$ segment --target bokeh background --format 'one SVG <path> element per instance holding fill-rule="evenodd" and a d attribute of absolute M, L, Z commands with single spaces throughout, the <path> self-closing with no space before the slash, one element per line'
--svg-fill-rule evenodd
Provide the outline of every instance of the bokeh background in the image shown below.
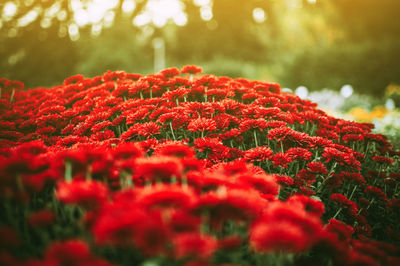
<path fill-rule="evenodd" d="M 278 82 L 286 90 L 317 102 L 321 108 L 338 116 L 365 122 L 375 122 L 377 132 L 386 133 L 395 143 L 399 143 L 400 119 L 400 45 L 399 0 L 12 0 L 0 0 L 0 75 L 9 79 L 23 81 L 27 88 L 60 84 L 64 78 L 74 74 L 82 74 L 88 77 L 99 75 L 108 70 L 121 70 L 145 74 L 155 72 L 167 67 L 194 64 L 203 67 L 205 73 Z"/>

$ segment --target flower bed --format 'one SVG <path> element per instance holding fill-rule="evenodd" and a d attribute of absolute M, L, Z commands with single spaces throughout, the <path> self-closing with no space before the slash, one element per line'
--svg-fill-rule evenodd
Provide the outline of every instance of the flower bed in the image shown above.
<path fill-rule="evenodd" d="M 400 264 L 399 246 L 400 238 L 400 193 L 399 152 L 394 151 L 385 136 L 371 133 L 372 125 L 333 118 L 316 108 L 316 104 L 293 95 L 281 92 L 278 84 L 200 74 L 201 68 L 186 65 L 182 70 L 170 68 L 153 75 L 145 76 L 118 71 L 87 79 L 80 75 L 69 77 L 61 86 L 23 90 L 23 83 L 1 79 L 0 122 L 0 195 L 1 199 L 0 222 L 0 264 L 5 265 L 170 265 L 204 265 L 225 264 L 238 265 L 375 265 Z"/>

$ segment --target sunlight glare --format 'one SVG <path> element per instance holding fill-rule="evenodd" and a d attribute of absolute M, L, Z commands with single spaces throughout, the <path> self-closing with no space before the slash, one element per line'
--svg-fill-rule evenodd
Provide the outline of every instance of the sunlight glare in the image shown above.
<path fill-rule="evenodd" d="M 182 26 L 186 25 L 187 21 L 187 17 L 186 14 L 182 13 L 180 14 L 179 14 L 173 18 L 174 23 L 178 26 Z"/>
<path fill-rule="evenodd" d="M 183 6 L 182 2 L 175 0 L 150 0 L 147 4 L 146 8 L 151 15 L 153 23 L 158 27 L 162 27 L 163 26 L 167 23 L 168 19 L 172 19 L 177 16 L 179 16 L 182 12 L 183 14 Z"/>
<path fill-rule="evenodd" d="M 110 10 L 106 12 L 104 16 L 104 26 L 107 28 L 111 27 L 113 24 L 115 16 L 115 12 L 111 10 Z"/>
<path fill-rule="evenodd" d="M 125 0 L 122 5 L 122 9 L 124 11 L 122 12 L 129 13 L 133 12 L 136 6 L 135 2 L 132 0 Z"/>
<path fill-rule="evenodd" d="M 304 86 L 298 86 L 300 87 L 296 88 L 295 93 L 296 95 L 302 99 L 303 99 L 307 98 L 308 94 L 308 89 Z"/>
<path fill-rule="evenodd" d="M 210 0 L 194 0 L 195 5 L 199 6 L 203 6 L 210 5 Z"/>
<path fill-rule="evenodd" d="M 206 21 L 210 21 L 213 17 L 212 8 L 209 6 L 202 6 L 200 9 L 200 15 L 202 19 Z"/>
<path fill-rule="evenodd" d="M 2 15 L 4 20 L 7 21 L 11 19 L 16 15 L 18 9 L 16 4 L 12 2 L 8 2 L 4 5 L 3 9 L 3 13 Z"/>
<path fill-rule="evenodd" d="M 340 92 L 343 97 L 346 98 L 350 97 L 353 93 L 354 91 L 353 87 L 350 85 L 345 85 L 341 88 Z"/>
<path fill-rule="evenodd" d="M 253 18 L 255 22 L 260 23 L 264 22 L 266 20 L 266 16 L 265 11 L 261 8 L 258 7 L 253 10 Z"/>
<path fill-rule="evenodd" d="M 79 29 L 78 25 L 73 23 L 74 24 L 70 24 L 68 28 L 68 32 L 71 40 L 74 41 L 78 40 L 79 38 Z"/>
<path fill-rule="evenodd" d="M 101 22 L 104 18 L 104 20 L 107 25 L 111 25 L 113 21 L 109 21 L 114 19 L 114 15 L 110 14 L 110 11 L 115 8 L 118 4 L 120 0 L 94 0 L 82 3 L 80 0 L 71 0 L 70 5 L 71 3 L 71 8 L 74 13 L 74 19 L 79 27 L 85 26 L 89 24 L 95 24 Z"/>
<path fill-rule="evenodd" d="M 56 2 L 56 3 L 52 5 L 52 6 L 45 10 L 45 17 L 52 18 L 56 17 L 60 11 L 61 7 L 60 3 L 58 2 Z"/>
<path fill-rule="evenodd" d="M 139 27 L 143 26 L 151 22 L 151 19 L 149 15 L 147 14 L 141 14 L 137 16 L 133 19 L 133 24 Z"/>
<path fill-rule="evenodd" d="M 89 18 L 88 13 L 87 11 L 83 9 L 78 9 L 74 14 L 74 19 L 78 26 L 83 26 L 89 23 Z"/>
<path fill-rule="evenodd" d="M 61 10 L 61 11 L 57 13 L 57 19 L 60 21 L 64 21 L 67 17 L 67 12 L 65 10 Z"/>
<path fill-rule="evenodd" d="M 34 9 L 30 11 L 18 20 L 17 25 L 19 27 L 24 27 L 28 25 L 34 21 L 35 21 L 39 14 L 41 10 L 41 8 L 39 7 L 35 7 Z"/>
<path fill-rule="evenodd" d="M 177 0 L 149 0 L 146 5 L 144 11 L 133 19 L 133 24 L 140 27 L 151 23 L 157 27 L 162 27 L 167 24 L 168 20 L 172 20 L 176 25 L 180 26 L 184 26 L 187 22 L 187 18 L 184 12 L 184 8 L 183 3 Z"/>

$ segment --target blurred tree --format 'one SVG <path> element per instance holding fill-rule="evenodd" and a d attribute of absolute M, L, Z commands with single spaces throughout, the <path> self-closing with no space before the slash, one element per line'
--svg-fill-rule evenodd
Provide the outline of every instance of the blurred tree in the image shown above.
<path fill-rule="evenodd" d="M 139 29 L 132 27 L 131 19 L 124 17 L 120 17 L 116 23 L 117 26 L 104 29 L 100 35 L 91 37 L 90 33 L 82 34 L 81 38 L 75 43 L 79 48 L 79 64 L 76 64 L 75 71 L 89 77 L 103 74 L 106 70 L 121 70 L 134 73 L 150 73 L 153 69 L 153 48 L 149 45 L 148 40 L 139 40 L 136 36 L 140 34 Z"/>
<path fill-rule="evenodd" d="M 152 39 L 162 37 L 166 43 L 167 65 L 200 64 L 219 75 L 258 77 L 258 73 L 269 72 L 260 78 L 275 76 L 283 86 L 294 87 L 304 85 L 311 89 L 319 89 L 325 87 L 338 88 L 349 82 L 357 91 L 369 91 L 379 96 L 388 83 L 400 83 L 400 25 L 397 21 L 397 12 L 400 8 L 400 1 L 388 0 L 245 0 L 42 0 L 2 0 L 0 4 L 0 73 L 7 78 L 23 80 L 28 87 L 60 83 L 66 76 L 79 72 L 89 76 L 101 74 L 108 69 L 122 69 L 132 72 L 151 72 L 153 61 Z"/>
<path fill-rule="evenodd" d="M 13 80 L 19 80 L 24 81 L 26 87 L 32 87 L 44 85 L 52 85 L 62 80 L 69 75 L 72 75 L 78 55 L 74 44 L 65 38 L 51 38 L 52 31 L 43 32 L 39 35 L 32 32 L 27 32 L 22 36 L 14 37 L 0 43 L 0 72 L 3 76 Z"/>
<path fill-rule="evenodd" d="M 331 20 L 339 24 L 344 30 L 347 38 L 355 42 L 362 42 L 370 40 L 375 40 L 378 44 L 381 40 L 388 39 L 400 39 L 400 25 L 398 15 L 400 8 L 400 1 L 392 0 L 332 0 L 328 3 L 335 9 L 335 13 Z"/>
<path fill-rule="evenodd" d="M 199 8 L 189 1 L 186 2 L 186 11 L 189 15 L 188 21 L 186 26 L 180 28 L 177 32 L 177 44 L 174 53 L 174 57 L 181 60 L 201 57 L 205 60 L 210 60 L 216 56 L 228 57 L 231 59 L 238 59 L 250 61 L 265 61 L 268 57 L 268 46 L 273 38 L 273 30 L 276 23 L 275 16 L 273 12 L 272 1 L 249 0 L 245 1 L 237 0 L 214 0 L 209 10 L 205 7 Z"/>
<path fill-rule="evenodd" d="M 27 87 L 43 86 L 50 86 L 61 82 L 66 77 L 84 69 L 90 74 L 100 72 L 98 67 L 118 68 L 123 67 L 118 60 L 123 56 L 116 57 L 115 49 L 119 45 L 115 43 L 98 44 L 95 40 L 90 40 L 90 35 L 106 27 L 110 27 L 114 21 L 118 21 L 122 11 L 122 1 L 103 1 L 104 6 L 100 9 L 100 13 L 91 15 L 92 19 L 98 20 L 82 24 L 89 14 L 79 15 L 79 10 L 84 10 L 84 5 L 94 1 L 57 0 L 53 1 L 41 0 L 16 0 L 0 2 L 0 36 L 1 40 L 0 47 L 0 72 L 4 77 L 23 81 Z M 108 61 L 104 58 L 109 59 L 108 64 L 96 64 L 100 61 L 86 62 L 97 57 L 96 53 L 91 54 L 92 50 L 97 51 L 94 47 L 103 47 L 106 45 L 110 45 L 103 55 L 102 62 Z M 137 3 L 137 12 L 130 12 L 134 15 L 143 8 L 145 3 Z M 81 35 L 85 41 L 76 42 Z M 94 69 L 88 70 L 88 65 Z M 87 46 L 91 44 L 91 49 Z M 88 58 L 89 53 L 92 57 Z M 88 63 L 82 65 L 82 62 Z M 107 70 L 103 69 L 101 73 Z"/>
<path fill-rule="evenodd" d="M 321 42 L 314 45 L 298 49 L 296 53 L 292 53 L 292 58 L 285 63 L 283 69 L 279 76 L 279 80 L 283 86 L 294 88 L 303 85 L 312 90 L 326 88 L 339 89 L 346 84 L 351 84 L 359 93 L 369 93 L 382 97 L 385 87 L 392 83 L 400 83 L 400 25 L 397 21 L 396 13 L 400 8 L 400 1 L 384 0 L 327 0 L 319 1 L 312 8 L 304 9 L 304 11 L 319 14 L 324 14 L 324 20 L 329 23 L 330 29 L 320 33 L 325 35 L 328 42 Z M 330 36 L 334 31 L 334 37 Z"/>
<path fill-rule="evenodd" d="M 247 1 L 229 0 L 200 1 L 196 0 L 178 0 L 179 5 L 174 8 L 183 7 L 186 15 L 178 14 L 163 22 L 162 17 L 154 9 L 154 3 L 159 2 L 150 0 L 58 0 L 51 1 L 42 0 L 14 0 L 0 3 L 1 20 L 0 35 L 3 40 L 1 48 L 2 58 L 0 69 L 6 77 L 23 81 L 28 87 L 40 85 L 50 85 L 60 82 L 65 76 L 80 72 L 88 75 L 99 74 L 108 69 L 122 69 L 139 72 L 147 71 L 152 60 L 151 40 L 155 37 L 163 37 L 167 45 L 167 63 L 177 64 L 210 61 L 217 57 L 232 60 L 239 60 L 264 62 L 269 56 L 268 45 L 272 43 L 276 20 L 270 1 L 252 0 Z M 239 67 L 236 71 L 242 72 Z"/>

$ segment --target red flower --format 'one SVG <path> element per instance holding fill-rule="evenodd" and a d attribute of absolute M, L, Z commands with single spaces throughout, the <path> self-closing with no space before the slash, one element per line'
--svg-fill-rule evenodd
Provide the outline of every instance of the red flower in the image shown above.
<path fill-rule="evenodd" d="M 168 218 L 168 222 L 167 222 L 169 227 L 172 231 L 177 233 L 190 232 L 198 232 L 201 224 L 201 218 L 197 216 L 192 215 L 184 210 L 174 209 L 170 212 L 170 216 Z"/>
<path fill-rule="evenodd" d="M 335 193 L 330 196 L 330 200 L 337 203 L 338 204 L 342 207 L 346 209 L 347 209 L 349 215 L 353 217 L 354 217 L 357 215 L 358 209 L 354 201 L 352 201 L 348 199 L 342 194 L 338 193 Z"/>
<path fill-rule="evenodd" d="M 363 184 L 366 183 L 366 182 L 363 177 L 360 173 L 356 173 L 350 172 L 341 171 L 339 175 L 340 175 L 340 177 L 343 181 L 347 181 L 346 180 L 355 182 L 359 184 Z"/>
<path fill-rule="evenodd" d="M 149 113 L 149 109 L 147 108 L 140 108 L 133 112 L 131 114 L 131 112 L 127 115 L 126 116 L 126 125 L 134 124 L 140 122 L 144 120 Z"/>
<path fill-rule="evenodd" d="M 289 186 L 293 185 L 294 181 L 293 178 L 290 177 L 285 175 L 279 175 L 275 174 L 274 176 L 278 184 L 284 186 Z"/>
<path fill-rule="evenodd" d="M 123 140 L 128 140 L 134 137 L 138 136 L 151 137 L 151 136 L 160 134 L 160 130 L 161 126 L 154 122 L 150 122 L 146 123 L 140 124 L 135 124 L 128 129 L 127 131 L 122 134 L 121 134 L 120 138 Z"/>
<path fill-rule="evenodd" d="M 268 126 L 268 124 L 266 120 L 262 118 L 258 119 L 244 119 L 244 120 L 240 122 L 239 129 L 241 132 L 245 132 L 250 130 L 257 129 L 261 131 L 267 128 Z"/>
<path fill-rule="evenodd" d="M 206 213 L 212 228 L 220 229 L 223 222 L 228 220 L 241 221 L 251 221 L 258 218 L 265 206 L 266 202 L 260 195 L 259 193 L 253 190 L 231 189 L 225 189 L 223 187 L 214 192 L 210 192 L 201 196 L 192 208 L 193 212 L 198 213 Z"/>
<path fill-rule="evenodd" d="M 346 142 L 355 141 L 363 141 L 364 139 L 363 135 L 359 134 L 358 135 L 350 134 L 348 135 L 346 135 L 341 138 Z"/>
<path fill-rule="evenodd" d="M 131 198 L 127 196 L 120 195 L 118 198 L 116 196 L 114 203 L 110 204 L 102 209 L 93 227 L 93 232 L 96 242 L 100 244 L 111 244 L 120 247 L 129 247 L 134 246 L 147 256 L 160 255 L 164 253 L 169 237 L 169 229 L 164 225 L 160 212 L 148 212 L 140 208 Z"/>
<path fill-rule="evenodd" d="M 312 153 L 306 149 L 297 147 L 298 148 L 292 148 L 288 149 L 285 153 L 285 155 L 289 156 L 293 161 L 298 160 L 307 161 L 311 159 Z"/>
<path fill-rule="evenodd" d="M 400 212 L 400 199 L 396 198 L 394 199 L 392 199 L 388 200 L 386 207 L 389 210 L 394 211 L 398 213 Z"/>
<path fill-rule="evenodd" d="M 367 186 L 364 190 L 364 192 L 368 195 L 370 195 L 384 201 L 385 199 L 386 201 L 386 196 L 384 192 L 380 189 L 376 187 L 372 186 Z"/>
<path fill-rule="evenodd" d="M 357 161 L 353 154 L 346 152 L 344 152 L 332 147 L 326 147 L 322 155 L 325 159 L 326 157 L 326 162 L 335 161 L 342 165 L 345 164 L 352 167 L 356 169 L 359 169 L 361 165 L 359 161 Z"/>
<path fill-rule="evenodd" d="M 170 208 L 185 209 L 189 207 L 193 203 L 197 196 L 194 193 L 191 188 L 185 187 L 180 186 L 182 185 L 169 185 L 166 184 L 162 185 L 158 185 L 154 186 L 150 189 L 146 187 L 138 191 L 137 192 L 136 200 L 139 205 L 146 209 L 163 208 Z"/>
<path fill-rule="evenodd" d="M 197 74 L 202 73 L 202 68 L 197 66 L 191 65 L 186 65 L 185 67 L 184 65 L 180 72 L 183 74 Z"/>
<path fill-rule="evenodd" d="M 180 234 L 175 236 L 173 240 L 174 246 L 174 253 L 176 258 L 185 258 L 189 257 L 202 258 L 210 258 L 215 251 L 217 250 L 218 246 L 218 241 L 214 237 L 197 233 L 186 233 Z"/>
<path fill-rule="evenodd" d="M 187 145 L 181 142 L 174 142 L 170 141 L 172 142 L 168 142 L 161 144 L 159 144 L 154 150 L 154 155 L 165 156 L 171 156 L 181 158 L 191 158 L 195 156 L 195 154 L 193 150 Z"/>
<path fill-rule="evenodd" d="M 91 254 L 89 248 L 87 244 L 81 240 L 70 240 L 63 242 L 54 242 L 46 249 L 45 256 L 45 260 L 44 265 L 53 266 L 67 266 L 79 265 L 83 266 L 87 265 L 110 266 L 111 264 L 101 259 L 96 258 L 95 256 Z"/>
<path fill-rule="evenodd" d="M 134 168 L 134 173 L 137 178 L 143 178 L 144 180 L 152 182 L 157 180 L 169 182 L 173 176 L 179 179 L 181 177 L 183 169 L 181 162 L 176 158 L 172 157 L 160 156 L 154 156 L 147 158 L 141 158 L 137 159 Z"/>
<path fill-rule="evenodd" d="M 113 156 L 116 160 L 121 159 L 119 160 L 125 159 L 144 157 L 144 152 L 141 146 L 137 143 L 121 143 L 111 150 Z"/>
<path fill-rule="evenodd" d="M 314 161 L 316 162 L 311 162 L 306 165 L 309 169 L 309 171 L 310 171 L 316 174 L 327 174 L 328 172 L 324 164 L 320 162 Z"/>
<path fill-rule="evenodd" d="M 64 85 L 68 85 L 78 83 L 84 80 L 84 76 L 79 74 L 77 75 L 75 75 L 68 78 L 64 80 Z"/>
<path fill-rule="evenodd" d="M 89 210 L 92 209 L 96 209 L 102 206 L 107 201 L 108 195 L 108 189 L 103 183 L 95 181 L 77 180 L 74 179 L 71 183 L 64 182 L 60 182 L 57 186 L 56 196 L 59 200 L 68 204 L 76 204 L 80 206 Z"/>
<path fill-rule="evenodd" d="M 292 161 L 292 160 L 287 154 L 281 153 L 276 153 L 272 158 L 272 160 L 274 167 L 278 167 L 279 166 L 285 168 L 287 168 L 289 163 L 293 162 Z"/>
<path fill-rule="evenodd" d="M 260 174 L 239 174 L 239 175 L 232 177 L 239 182 L 238 183 L 239 187 L 250 186 L 251 189 L 254 189 L 259 191 L 264 194 L 278 195 L 278 190 L 279 188 L 274 176 L 270 175 Z"/>
<path fill-rule="evenodd" d="M 258 146 L 260 147 L 253 148 L 246 151 L 245 152 L 244 156 L 247 160 L 248 161 L 252 162 L 255 161 L 259 161 L 263 162 L 264 161 L 269 160 L 272 158 L 273 154 L 272 149 L 267 146 Z"/>
<path fill-rule="evenodd" d="M 107 72 L 103 74 L 103 79 L 105 82 L 110 81 L 115 81 L 120 80 L 125 78 L 126 74 L 124 71 L 115 71 L 111 72 L 109 69 Z"/>
<path fill-rule="evenodd" d="M 330 218 L 329 223 L 326 227 L 326 231 L 327 230 L 337 235 L 338 239 L 341 241 L 349 241 L 354 232 L 354 229 L 349 225 L 347 225 L 344 223 L 335 219 L 331 219 Z"/>
<path fill-rule="evenodd" d="M 147 122 L 149 123 L 145 123 L 141 124 L 141 127 L 138 133 L 138 135 L 145 136 L 145 137 L 149 137 L 155 135 L 160 134 L 160 130 L 161 126 L 154 122 Z"/>
<path fill-rule="evenodd" d="M 307 213 L 314 215 L 320 218 L 324 214 L 325 210 L 324 204 L 320 201 L 306 196 L 300 195 L 294 195 L 287 200 L 287 203 L 296 204 L 300 204 Z"/>
<path fill-rule="evenodd" d="M 184 88 L 186 87 L 182 87 L 171 91 L 166 91 L 168 92 L 163 93 L 162 98 L 164 98 L 170 101 L 175 101 L 180 99 L 184 99 L 190 91 L 191 90 Z"/>
<path fill-rule="evenodd" d="M 375 156 L 371 159 L 374 161 L 381 164 L 389 164 L 389 165 L 394 163 L 394 159 L 383 156 Z"/>
<path fill-rule="evenodd" d="M 338 193 L 335 193 L 330 196 L 330 200 L 331 200 L 341 205 L 346 205 L 348 203 L 348 199 L 342 194 Z"/>
<path fill-rule="evenodd" d="M 205 118 L 200 118 L 193 120 L 189 123 L 188 128 L 188 130 L 195 132 L 200 131 L 212 131 L 216 130 L 216 124 L 214 120 Z"/>
<path fill-rule="evenodd" d="M 271 253 L 284 251 L 287 252 L 302 252 L 311 248 L 321 238 L 322 232 L 322 226 L 318 218 L 313 215 L 309 216 L 303 208 L 293 208 L 292 204 L 279 202 L 270 203 L 263 216 L 254 223 L 250 230 L 250 245 L 255 251 L 263 253 Z"/>
<path fill-rule="evenodd" d="M 172 78 L 170 77 L 176 76 L 180 74 L 180 72 L 177 68 L 173 67 L 172 68 L 168 68 L 161 71 L 160 72 L 161 75 L 167 78 Z"/>

